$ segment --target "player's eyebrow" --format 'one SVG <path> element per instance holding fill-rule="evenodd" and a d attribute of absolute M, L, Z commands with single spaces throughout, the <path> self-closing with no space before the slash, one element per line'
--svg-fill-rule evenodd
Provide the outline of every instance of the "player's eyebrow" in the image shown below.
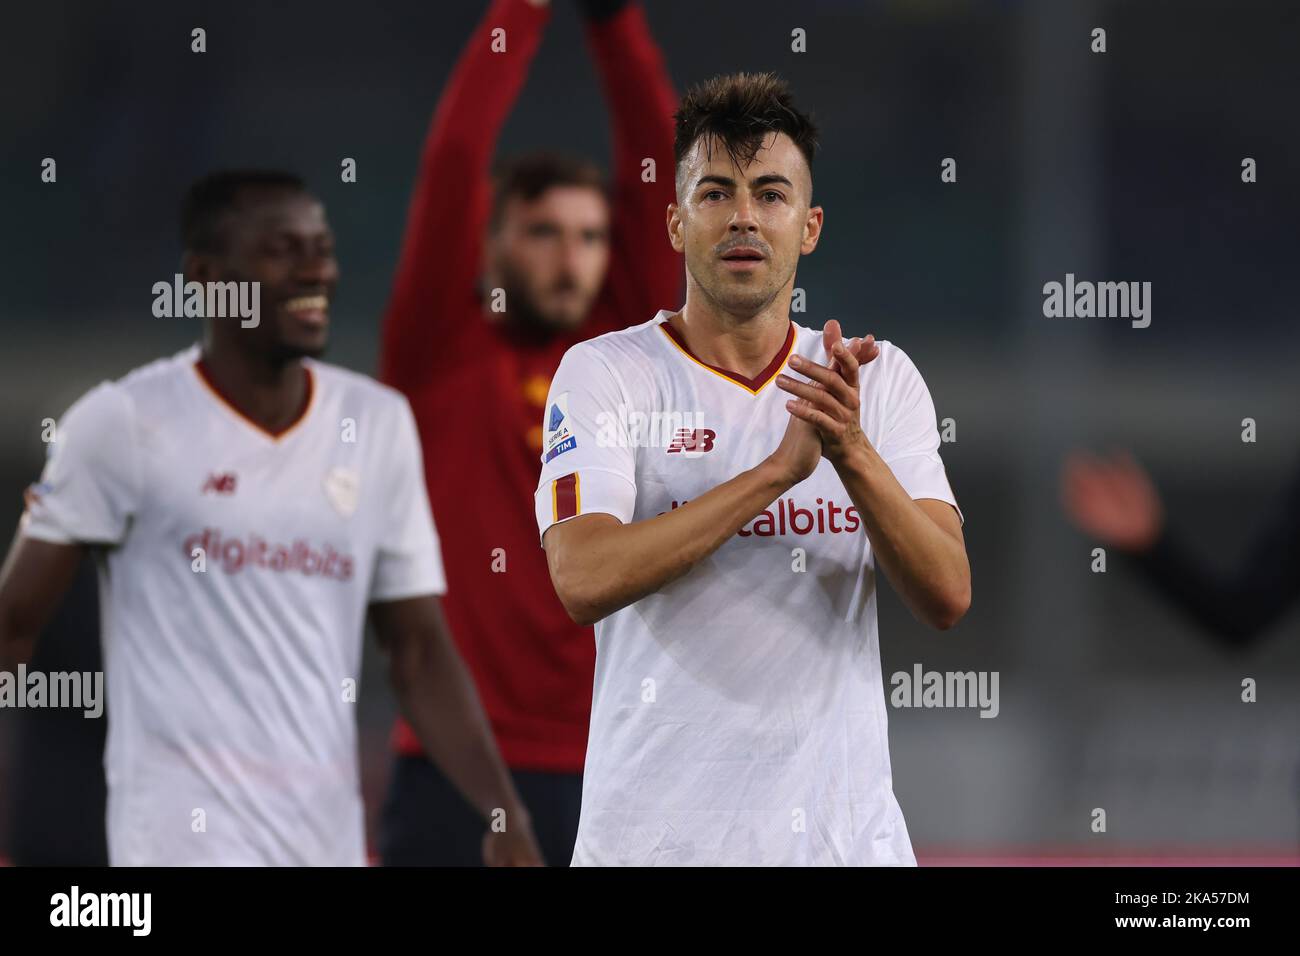
<path fill-rule="evenodd" d="M 733 188 L 737 185 L 735 180 L 729 177 L 711 174 L 708 174 L 701 177 L 697 183 L 696 189 L 706 184 L 710 183 L 722 186 L 728 188 Z"/>
<path fill-rule="evenodd" d="M 749 184 L 751 188 L 758 188 L 774 184 L 782 184 L 793 188 L 793 184 L 786 176 L 779 174 L 766 174 L 752 179 Z M 707 183 L 711 183 L 728 188 L 735 188 L 737 184 L 735 179 L 720 175 L 709 174 L 701 177 L 697 184 L 697 188 Z"/>

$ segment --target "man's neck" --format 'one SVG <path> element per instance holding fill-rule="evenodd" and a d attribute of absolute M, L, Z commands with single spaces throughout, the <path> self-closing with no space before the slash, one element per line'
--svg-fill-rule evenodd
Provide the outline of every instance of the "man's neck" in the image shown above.
<path fill-rule="evenodd" d="M 307 398 L 308 378 L 302 363 L 299 359 L 275 362 L 209 343 L 204 345 L 201 355 L 204 370 L 220 394 L 243 414 L 268 432 L 277 433 L 291 425 L 301 414 Z"/>
<path fill-rule="evenodd" d="M 692 353 L 704 363 L 751 378 L 764 371 L 785 342 L 789 332 L 789 293 L 786 289 L 758 312 L 741 314 L 728 311 L 707 297 L 690 283 L 684 308 L 669 319 Z"/>

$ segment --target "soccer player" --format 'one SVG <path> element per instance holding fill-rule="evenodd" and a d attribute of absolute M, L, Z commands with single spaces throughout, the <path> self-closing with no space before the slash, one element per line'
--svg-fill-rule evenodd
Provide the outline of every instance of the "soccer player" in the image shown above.
<path fill-rule="evenodd" d="M 744 73 L 711 79 L 686 94 L 676 115 L 676 200 L 666 215 L 671 244 L 686 255 L 686 307 L 570 348 L 552 381 L 536 513 L 555 589 L 576 622 L 596 623 L 596 677 L 575 865 L 758 864 L 915 864 L 908 834 L 892 788 L 876 621 L 876 566 L 883 570 L 918 619 L 941 630 L 954 626 L 970 605 L 970 581 L 959 512 L 941 460 L 934 408 L 925 383 L 906 353 L 888 341 L 843 341 L 833 320 L 819 333 L 791 322 L 789 310 L 798 259 L 814 250 L 822 233 L 823 209 L 811 204 L 815 126 L 775 75 Z"/>
<path fill-rule="evenodd" d="M 445 590 L 439 547 L 422 481 L 419 441 L 409 405 L 399 394 L 360 375 L 315 360 L 325 349 L 338 266 L 323 206 L 290 174 L 256 171 L 216 173 L 192 186 L 183 214 L 184 275 L 210 293 L 241 290 L 253 305 L 250 317 L 207 318 L 203 343 L 96 387 L 76 402 L 60 422 L 41 482 L 32 488 L 17 537 L 0 574 L 0 657 L 25 662 L 87 548 L 100 558 L 102 633 L 110 715 L 106 755 L 108 852 L 113 865 L 360 865 L 366 860 L 354 711 L 366 612 L 388 654 L 399 703 L 427 748 L 477 808 L 483 821 L 476 831 L 489 863 L 539 863 L 528 819 L 496 750 L 476 694 L 443 622 L 437 595 Z"/>
<path fill-rule="evenodd" d="M 601 173 L 590 161 L 533 153 L 509 159 L 493 179 L 489 174 L 496 139 L 522 86 L 551 11 L 544 1 L 496 0 L 471 37 L 444 90 L 425 143 L 384 333 L 380 377 L 409 396 L 424 441 L 428 489 L 448 555 L 447 619 L 484 701 L 500 749 L 527 804 L 546 860 L 567 864 L 576 834 L 593 675 L 594 643 L 591 628 L 574 625 L 555 596 L 542 553 L 535 542 L 530 504 L 541 447 L 541 417 L 550 380 L 565 351 L 579 340 L 633 323 L 661 302 L 680 302 L 681 262 L 663 234 L 662 217 L 672 200 L 672 112 L 677 99 L 639 4 L 608 0 L 582 0 L 586 37 L 604 86 L 612 126 L 613 176 L 608 198 Z M 473 811 L 431 762 L 406 723 L 399 723 L 394 736 L 398 754 L 383 817 L 381 850 L 386 865 L 472 865 L 480 859 L 472 828 Z M 496 29 L 505 31 L 505 52 L 493 50 Z M 453 448 L 457 465 L 450 468 L 443 452 Z"/>

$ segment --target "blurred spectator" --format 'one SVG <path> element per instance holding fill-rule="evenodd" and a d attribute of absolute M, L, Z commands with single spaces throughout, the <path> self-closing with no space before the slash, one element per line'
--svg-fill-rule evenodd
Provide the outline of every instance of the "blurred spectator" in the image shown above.
<path fill-rule="evenodd" d="M 1148 474 L 1127 451 L 1105 458 L 1078 451 L 1068 457 L 1062 472 L 1062 495 L 1067 514 L 1083 532 L 1130 556 L 1155 588 L 1222 643 L 1242 648 L 1264 634 L 1300 598 L 1300 469 L 1295 473 L 1283 498 L 1275 506 L 1241 562 L 1229 572 L 1213 571 L 1185 546 L 1166 522 L 1165 510 L 1158 491 Z"/>

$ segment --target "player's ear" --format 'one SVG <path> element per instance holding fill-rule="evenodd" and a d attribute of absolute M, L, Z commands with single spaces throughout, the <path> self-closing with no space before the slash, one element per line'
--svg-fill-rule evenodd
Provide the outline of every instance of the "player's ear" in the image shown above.
<path fill-rule="evenodd" d="M 667 205 L 666 220 L 669 239 L 674 250 L 680 253 L 684 251 L 684 240 L 682 234 L 682 225 L 679 206 L 674 202 Z"/>
<path fill-rule="evenodd" d="M 808 214 L 805 220 L 800 251 L 802 255 L 810 254 L 817 246 L 823 226 L 823 209 L 819 206 L 813 206 L 808 210 Z"/>

